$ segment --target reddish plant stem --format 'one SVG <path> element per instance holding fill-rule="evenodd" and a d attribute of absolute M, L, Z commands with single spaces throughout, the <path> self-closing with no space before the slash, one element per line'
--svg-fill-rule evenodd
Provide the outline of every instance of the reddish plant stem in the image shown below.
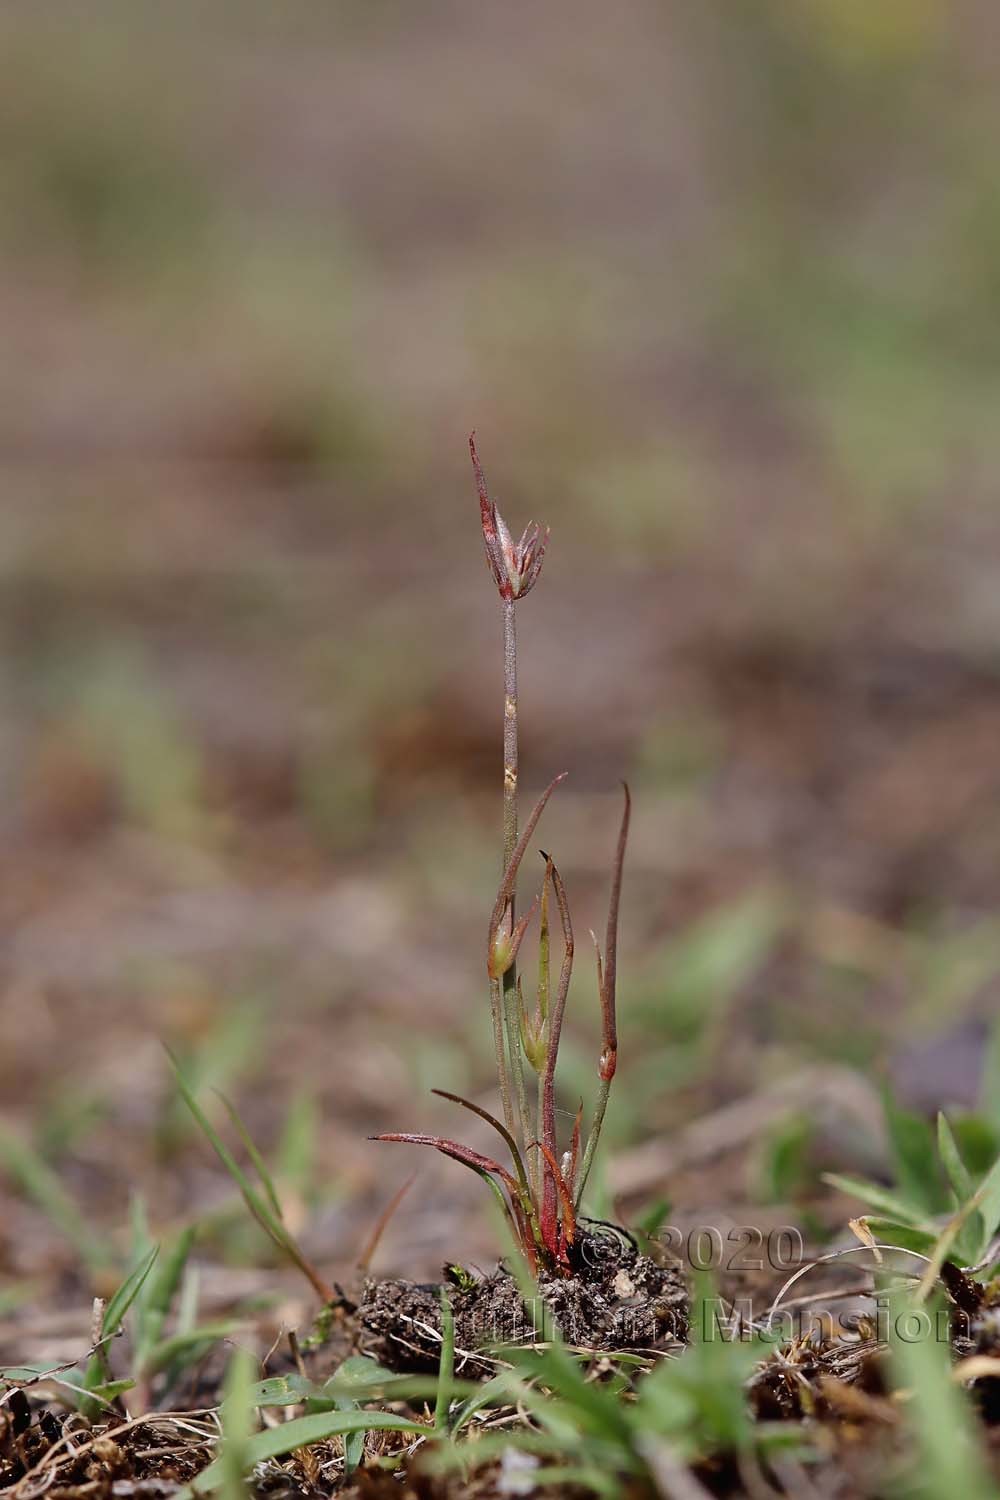
<path fill-rule="evenodd" d="M 520 1047 L 520 1019 L 515 966 L 511 964 L 513 980 L 509 1012 L 503 1003 L 508 997 L 508 992 L 501 988 L 501 978 L 490 978 L 491 1009 L 502 1100 L 507 1127 L 515 1137 L 520 1127 L 522 1150 L 535 1133 L 527 1119 L 527 1104 Z M 513 849 L 502 879 L 489 924 L 487 953 L 489 965 L 495 955 L 498 935 L 505 931 L 508 908 L 512 901 L 518 870 L 535 827 L 549 797 L 566 773 L 561 773 L 546 788 L 533 808 Z M 515 1080 L 520 1077 L 516 1114 L 511 1087 L 512 1072 Z M 504 1038 L 505 1024 L 510 1045 L 511 1061 L 508 1065 Z"/>
<path fill-rule="evenodd" d="M 571 978 L 574 955 L 574 939 L 568 900 L 563 882 L 555 865 L 549 862 L 564 938 L 564 952 L 556 994 L 552 1005 L 544 1071 L 542 1079 L 542 1100 L 541 1143 L 554 1161 L 557 1151 L 555 1116 L 555 1076 L 562 1025 Z M 551 1171 L 544 1173 L 541 1219 L 543 1232 L 555 1221 L 558 1185 Z"/>
<path fill-rule="evenodd" d="M 457 1104 L 473 1113 L 490 1125 L 501 1135 L 510 1152 L 522 1194 L 530 1204 L 529 1183 L 523 1157 L 512 1135 L 496 1117 L 489 1112 L 465 1097 L 446 1090 L 432 1089 L 432 1093 Z"/>
<path fill-rule="evenodd" d="M 614 862 L 606 933 L 605 958 L 602 974 L 600 953 L 598 949 L 599 988 L 602 1017 L 602 1051 L 599 1064 L 599 1088 L 595 1111 L 584 1154 L 575 1201 L 580 1205 L 600 1137 L 617 1063 L 616 982 L 618 922 L 624 863 L 631 813 L 631 796 L 627 784 L 623 783 L 625 800 Z"/>
<path fill-rule="evenodd" d="M 617 1063 L 616 990 L 618 926 L 624 862 L 631 816 L 631 796 L 628 784 L 623 782 L 624 805 L 615 856 L 606 933 L 604 979 L 601 995 L 604 1049 L 601 1060 L 602 1077 L 606 1073 L 609 1081 L 613 1078 Z"/>
<path fill-rule="evenodd" d="M 536 1036 L 546 1038 L 546 1058 L 548 1053 L 548 1037 L 551 1029 L 549 1020 L 550 1004 L 550 937 L 548 915 L 548 897 L 552 879 L 552 860 L 545 855 L 546 867 L 541 896 L 541 910 L 539 944 L 539 971 L 535 1023 Z M 544 1087 L 545 1067 L 536 1065 L 537 1079 L 535 1109 L 536 1129 L 539 1134 L 543 1134 L 544 1108 Z M 543 1158 L 537 1152 L 532 1162 L 532 1179 L 536 1202 L 541 1203 L 544 1175 Z"/>
<path fill-rule="evenodd" d="M 565 1248 L 574 1243 L 576 1222 L 573 1200 L 559 1163 L 552 1151 L 542 1142 L 533 1143 L 544 1157 L 549 1170 L 549 1177 L 558 1192 L 562 1207 L 561 1232 L 559 1218 L 554 1213 L 548 1222 L 543 1221 L 542 1235 L 546 1248 L 556 1261 L 566 1263 Z"/>
<path fill-rule="evenodd" d="M 413 1173 L 403 1183 L 380 1214 L 368 1239 L 358 1259 L 356 1269 L 361 1273 L 367 1274 L 372 1260 L 381 1241 L 387 1226 L 407 1193 L 416 1181 L 417 1174 Z"/>

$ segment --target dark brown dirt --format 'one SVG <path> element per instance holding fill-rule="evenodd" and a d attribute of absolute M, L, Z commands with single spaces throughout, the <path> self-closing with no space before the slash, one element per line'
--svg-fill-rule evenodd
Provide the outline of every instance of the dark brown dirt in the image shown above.
<path fill-rule="evenodd" d="M 156 1415 L 133 1423 L 114 1418 L 91 1425 L 77 1414 L 57 1414 L 48 1409 L 33 1413 L 25 1396 L 18 1391 L 0 1413 L 0 1488 L 34 1482 L 56 1497 L 129 1494 L 151 1500 L 174 1493 L 177 1487 L 192 1480 L 209 1460 L 217 1431 L 214 1423 Z"/>
<path fill-rule="evenodd" d="M 491 1368 L 482 1352 L 498 1344 L 524 1343 L 546 1335 L 546 1319 L 554 1319 L 564 1338 L 577 1347 L 605 1351 L 663 1349 L 684 1340 L 687 1332 L 687 1294 L 681 1273 L 639 1253 L 628 1235 L 611 1230 L 583 1232 L 578 1241 L 572 1276 L 540 1275 L 540 1304 L 525 1305 L 514 1278 L 501 1262 L 490 1275 L 461 1286 L 449 1279 L 439 1285 L 402 1280 L 368 1281 L 359 1310 L 363 1328 L 371 1338 L 367 1348 L 389 1367 L 408 1370 L 437 1369 L 441 1342 L 441 1291 L 446 1290 L 454 1312 L 457 1361 L 467 1370 Z"/>

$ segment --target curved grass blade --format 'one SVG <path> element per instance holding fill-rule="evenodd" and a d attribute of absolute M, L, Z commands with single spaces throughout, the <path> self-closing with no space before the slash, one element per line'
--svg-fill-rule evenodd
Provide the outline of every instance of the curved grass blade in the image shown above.
<path fill-rule="evenodd" d="M 444 1154 L 480 1172 L 499 1177 L 508 1189 L 516 1192 L 517 1182 L 513 1175 L 499 1163 L 485 1155 L 450 1139 L 419 1133 L 387 1132 L 369 1136 L 370 1140 L 430 1146 Z"/>
<path fill-rule="evenodd" d="M 354 1411 L 346 1412 L 335 1411 L 308 1415 L 256 1433 L 244 1443 L 243 1454 L 247 1471 L 269 1458 L 281 1457 L 299 1448 L 326 1441 L 330 1438 L 360 1431 L 395 1431 L 420 1436 L 430 1436 L 431 1428 L 410 1419 L 387 1412 Z M 208 1468 L 176 1496 L 174 1500 L 192 1500 L 195 1495 L 212 1493 L 224 1483 L 225 1469 L 217 1458 Z"/>
<path fill-rule="evenodd" d="M 283 1222 L 284 1214 L 272 1178 L 263 1157 L 251 1136 L 237 1109 L 224 1093 L 218 1090 L 214 1091 L 226 1110 L 230 1120 L 248 1154 L 263 1187 L 267 1201 L 276 1219 Z"/>
<path fill-rule="evenodd" d="M 511 1155 L 520 1184 L 524 1190 L 528 1191 L 528 1180 L 523 1158 L 513 1136 L 500 1120 L 485 1109 L 464 1097 L 450 1091 L 436 1088 L 431 1090 L 433 1094 L 458 1104 L 471 1112 L 493 1127 L 505 1142 Z"/>
<path fill-rule="evenodd" d="M 404 1182 L 379 1216 L 357 1262 L 357 1269 L 361 1272 L 367 1272 L 386 1228 L 406 1195 L 416 1180 L 417 1173 L 413 1173 Z"/>
<path fill-rule="evenodd" d="M 174 1054 L 167 1048 L 167 1053 L 173 1067 L 178 1088 L 187 1106 L 221 1162 L 238 1187 L 250 1212 L 276 1246 L 296 1265 L 325 1304 L 336 1301 L 334 1290 L 320 1275 L 303 1254 L 294 1238 L 253 1185 L 226 1146 L 198 1103 L 182 1072 Z"/>

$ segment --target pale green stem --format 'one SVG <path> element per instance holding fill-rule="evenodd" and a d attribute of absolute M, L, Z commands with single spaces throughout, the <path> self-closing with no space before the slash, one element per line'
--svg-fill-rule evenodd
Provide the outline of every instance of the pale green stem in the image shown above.
<path fill-rule="evenodd" d="M 512 1135 L 516 1135 L 517 1122 L 513 1109 L 509 1072 L 506 1059 L 501 981 L 490 978 L 490 998 L 494 1048 L 497 1062 L 500 1092 L 505 1124 Z"/>
<path fill-rule="evenodd" d="M 543 1156 L 537 1149 L 533 1154 L 531 1167 L 533 1191 L 537 1202 L 541 1202 L 542 1186 Z M 536 1117 L 539 1122 L 543 1120 L 545 1087 L 544 1069 L 539 1071 L 537 1081 L 537 1088 Z"/>
<path fill-rule="evenodd" d="M 593 1118 L 580 1170 L 576 1195 L 576 1207 L 581 1205 L 585 1188 L 599 1142 L 609 1098 L 612 1080 L 601 1080 Z"/>

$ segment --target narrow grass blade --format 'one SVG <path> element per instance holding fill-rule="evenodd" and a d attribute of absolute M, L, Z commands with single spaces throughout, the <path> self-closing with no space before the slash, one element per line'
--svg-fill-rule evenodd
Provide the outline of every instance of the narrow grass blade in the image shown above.
<path fill-rule="evenodd" d="M 508 1225 L 513 1224 L 522 1243 L 528 1248 L 532 1245 L 533 1226 L 521 1204 L 521 1195 L 519 1184 L 510 1172 L 494 1160 L 459 1143 L 443 1138 L 417 1133 L 402 1133 L 394 1132 L 370 1136 L 371 1140 L 430 1146 L 452 1159 L 456 1160 L 477 1172 L 491 1189 Z M 505 1197 L 497 1177 L 501 1179 L 509 1195 L 509 1201 Z"/>
<path fill-rule="evenodd" d="M 339 1379 L 335 1387 L 333 1381 L 306 1400 L 309 1413 L 334 1409 L 341 1411 L 357 1411 L 361 1401 L 366 1399 L 371 1387 L 371 1372 L 378 1368 L 367 1356 L 355 1355 L 347 1358 L 337 1371 Z M 351 1476 L 363 1460 L 366 1431 L 360 1429 L 344 1436 L 344 1476 Z M 360 1387 L 355 1394 L 354 1386 Z"/>
<path fill-rule="evenodd" d="M 264 1190 L 267 1202 L 276 1220 L 283 1221 L 283 1211 L 271 1176 L 263 1157 L 252 1138 L 237 1109 L 224 1094 L 216 1090 L 217 1096 L 222 1103 L 257 1173 Z"/>
<path fill-rule="evenodd" d="M 101 1320 L 101 1341 L 114 1339 L 124 1318 L 139 1294 L 151 1271 L 159 1252 L 159 1245 L 153 1245 L 118 1287 L 106 1305 Z M 102 1343 L 87 1363 L 83 1378 L 83 1388 L 89 1396 L 80 1403 L 81 1414 L 91 1420 L 97 1414 L 90 1398 L 104 1403 L 112 1399 L 101 1393 L 107 1391 L 113 1383 L 106 1343 Z"/>
<path fill-rule="evenodd" d="M 938 1151 L 959 1203 L 971 1198 L 975 1190 L 971 1175 L 966 1167 L 947 1118 L 943 1112 L 938 1114 L 937 1129 Z"/>
<path fill-rule="evenodd" d="M 452 1436 L 456 1437 L 461 1430 L 478 1412 L 495 1403 L 502 1404 L 510 1398 L 511 1377 L 508 1372 L 503 1372 L 484 1383 L 464 1402 L 452 1423 Z"/>
<path fill-rule="evenodd" d="M 247 1494 L 244 1477 L 253 1464 L 249 1454 L 254 1419 L 254 1409 L 249 1396 L 254 1370 L 254 1361 L 248 1351 L 237 1347 L 230 1359 L 226 1375 L 224 1398 L 221 1410 L 223 1434 L 222 1450 L 214 1466 L 218 1469 L 219 1487 L 224 1500 L 244 1500 Z"/>
<path fill-rule="evenodd" d="M 218 1157 L 238 1187 L 250 1212 L 274 1243 L 299 1268 L 324 1304 L 335 1300 L 334 1292 L 305 1257 L 297 1244 L 269 1203 L 260 1195 L 230 1152 L 198 1103 L 173 1054 L 167 1049 L 174 1071 L 179 1090 L 187 1106 Z"/>
<path fill-rule="evenodd" d="M 303 1089 L 296 1092 L 289 1108 L 275 1152 L 276 1169 L 274 1174 L 280 1183 L 289 1185 L 302 1199 L 306 1199 L 315 1181 L 316 1148 L 319 1137 L 319 1110 L 315 1094 Z"/>
<path fill-rule="evenodd" d="M 911 1227 L 935 1235 L 936 1231 L 935 1225 L 929 1218 L 891 1191 L 882 1187 L 851 1176 L 825 1173 L 822 1180 L 846 1194 L 868 1204 L 876 1211 Z"/>
<path fill-rule="evenodd" d="M 979 1190 L 979 1207 L 983 1218 L 985 1239 L 987 1244 L 1000 1226 L 1000 1159 L 999 1157 L 984 1178 Z"/>
<path fill-rule="evenodd" d="M 865 1233 L 858 1236 L 863 1243 L 891 1247 L 929 1257 L 936 1241 L 936 1234 L 901 1224 L 893 1220 L 866 1215 L 861 1219 L 851 1221 L 851 1228 L 858 1234 L 858 1227 L 863 1227 Z"/>
<path fill-rule="evenodd" d="M 449 1428 L 449 1414 L 453 1393 L 452 1386 L 454 1371 L 455 1339 L 454 1317 L 450 1299 L 446 1290 L 442 1288 L 440 1294 L 442 1329 L 442 1339 L 434 1420 L 434 1431 L 438 1438 L 446 1438 Z"/>
<path fill-rule="evenodd" d="M 499 1120 L 488 1111 L 462 1096 L 446 1090 L 434 1088 L 431 1093 L 455 1103 L 468 1110 L 492 1126 L 502 1138 L 510 1151 L 518 1178 L 523 1190 L 528 1191 L 528 1181 L 523 1159 L 513 1136 Z"/>
<path fill-rule="evenodd" d="M 900 1107 L 886 1086 L 883 1090 L 883 1108 L 894 1171 L 894 1180 L 898 1184 L 901 1196 L 918 1211 L 931 1215 L 946 1211 L 948 1205 L 934 1149 L 934 1134 L 926 1119 Z"/>
<path fill-rule="evenodd" d="M 416 1180 L 417 1174 L 413 1173 L 406 1179 L 380 1214 L 358 1258 L 357 1267 L 359 1272 L 366 1273 L 381 1241 L 387 1227 L 408 1192 Z"/>
<path fill-rule="evenodd" d="M 428 1436 L 432 1430 L 424 1425 L 393 1413 L 361 1411 L 338 1412 L 307 1415 L 257 1433 L 248 1439 L 243 1448 L 244 1473 L 267 1459 L 280 1457 L 302 1447 L 326 1441 L 330 1438 L 360 1431 L 393 1431 Z M 225 1471 L 220 1458 L 216 1460 L 185 1489 L 180 1491 L 174 1500 L 192 1500 L 195 1495 L 212 1493 L 224 1485 Z M 245 1500 L 245 1492 L 240 1490 L 240 1500 Z"/>
<path fill-rule="evenodd" d="M 111 1249 L 103 1243 L 92 1229 L 85 1216 L 58 1176 L 33 1146 L 7 1127 L 0 1125 L 0 1164 L 19 1189 L 38 1206 L 71 1244 L 91 1272 L 101 1272 L 114 1262 Z"/>
<path fill-rule="evenodd" d="M 915 1457 L 913 1494 L 960 1497 L 964 1500 L 993 1500 L 997 1493 L 989 1474 L 981 1443 L 966 1400 L 951 1378 L 951 1358 L 947 1315 L 938 1320 L 934 1307 L 919 1307 L 905 1298 L 893 1300 L 888 1321 L 893 1360 L 902 1383 L 912 1391 L 912 1400 L 902 1405 Z"/>
<path fill-rule="evenodd" d="M 160 1339 L 163 1327 L 182 1281 L 195 1237 L 195 1226 L 187 1226 L 175 1239 L 168 1252 L 161 1260 L 155 1273 L 141 1289 L 137 1300 L 136 1365 L 141 1369 L 145 1366 L 150 1352 Z"/>
<path fill-rule="evenodd" d="M 159 1246 L 154 1244 L 137 1266 L 132 1270 L 109 1300 L 102 1321 L 102 1333 L 106 1336 L 114 1336 L 150 1273 L 159 1253 Z"/>
<path fill-rule="evenodd" d="M 420 1133 L 400 1132 L 388 1132 L 370 1136 L 371 1140 L 378 1141 L 430 1146 L 445 1155 L 477 1170 L 500 1178 L 511 1191 L 517 1191 L 517 1182 L 508 1170 L 491 1158 L 468 1147 L 449 1139 Z"/>
<path fill-rule="evenodd" d="M 203 1324 L 192 1329 L 172 1334 L 153 1345 L 147 1354 L 143 1373 L 155 1375 L 183 1356 L 185 1364 L 191 1364 L 215 1343 L 232 1335 L 240 1325 L 235 1320 L 222 1320 L 217 1322 Z"/>

